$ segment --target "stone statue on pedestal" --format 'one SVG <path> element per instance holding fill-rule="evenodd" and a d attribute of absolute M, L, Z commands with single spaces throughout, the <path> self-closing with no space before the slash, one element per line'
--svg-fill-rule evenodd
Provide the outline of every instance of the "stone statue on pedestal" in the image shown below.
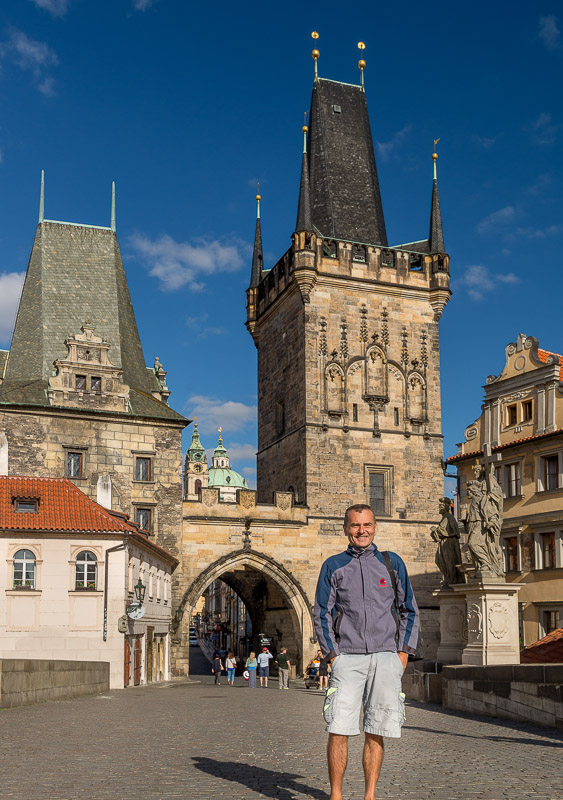
<path fill-rule="evenodd" d="M 431 528 L 431 537 L 438 545 L 435 558 L 435 562 L 442 575 L 441 589 L 450 588 L 451 584 L 464 582 L 464 579 L 458 568 L 461 563 L 460 534 L 457 522 L 451 511 L 451 502 L 450 498 L 445 497 L 440 499 L 439 508 L 442 518 L 439 524 Z"/>
<path fill-rule="evenodd" d="M 495 477 L 491 465 L 489 473 L 478 462 L 474 468 L 475 479 L 468 482 L 467 488 L 471 503 L 466 522 L 468 536 L 467 545 L 475 570 L 475 578 L 479 579 L 504 578 L 504 568 L 502 551 L 499 542 L 503 519 L 503 495 L 502 490 Z"/>

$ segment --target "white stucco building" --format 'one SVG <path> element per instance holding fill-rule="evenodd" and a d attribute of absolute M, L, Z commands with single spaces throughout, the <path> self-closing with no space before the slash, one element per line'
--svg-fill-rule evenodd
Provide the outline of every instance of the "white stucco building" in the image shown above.
<path fill-rule="evenodd" d="M 0 476 L 0 589 L 6 600 L 0 606 L 0 658 L 52 659 L 102 661 L 110 662 L 110 688 L 166 680 L 169 676 L 169 629 L 171 617 L 171 575 L 179 562 L 172 555 L 158 546 L 123 514 L 104 508 L 87 497 L 67 479 L 12 476 Z M 140 579 L 145 588 L 143 618 L 133 620 L 126 616 L 126 608 L 135 598 L 135 585 Z"/>

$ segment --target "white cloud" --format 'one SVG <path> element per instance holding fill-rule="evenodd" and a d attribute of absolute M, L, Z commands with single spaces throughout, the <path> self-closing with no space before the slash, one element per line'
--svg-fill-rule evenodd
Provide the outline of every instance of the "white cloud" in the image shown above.
<path fill-rule="evenodd" d="M 229 445 L 228 451 L 231 462 L 238 461 L 244 461 L 255 460 L 256 456 L 256 445 L 250 444 L 243 444 L 233 443 Z M 254 472 L 256 470 L 252 468 Z"/>
<path fill-rule="evenodd" d="M 173 291 L 186 285 L 194 291 L 200 290 L 205 286 L 200 277 L 220 272 L 229 272 L 239 270 L 250 256 L 251 248 L 247 243 L 240 241 L 224 242 L 217 240 L 196 239 L 191 242 L 177 242 L 168 235 L 164 235 L 153 241 L 139 233 L 129 238 L 129 244 L 138 256 L 149 266 L 151 275 L 158 278 L 162 291 Z"/>
<path fill-rule="evenodd" d="M 144 11 L 151 7 L 158 0 L 133 0 L 133 9 L 139 11 Z"/>
<path fill-rule="evenodd" d="M 25 275 L 25 272 L 18 273 L 14 272 L 9 273 L 5 272 L 0 273 L 0 341 L 7 342 L 11 335 L 15 319 Z"/>
<path fill-rule="evenodd" d="M 463 275 L 455 281 L 456 285 L 463 287 L 471 299 L 478 301 L 483 300 L 485 296 L 497 288 L 499 284 L 515 284 L 521 281 L 514 273 L 492 273 L 485 265 L 473 265 L 468 267 Z"/>
<path fill-rule="evenodd" d="M 241 471 L 243 475 L 251 477 L 255 475 L 257 471 L 255 467 L 244 467 Z"/>
<path fill-rule="evenodd" d="M 477 143 L 485 149 L 489 149 L 495 144 L 496 140 L 495 138 L 483 136 L 477 136 L 476 134 L 473 138 Z"/>
<path fill-rule="evenodd" d="M 484 234 L 496 232 L 499 229 L 504 227 L 512 222 L 517 214 L 516 209 L 512 206 L 507 206 L 497 211 L 492 213 L 478 223 L 476 229 L 479 233 Z"/>
<path fill-rule="evenodd" d="M 186 325 L 197 332 L 196 339 L 203 339 L 213 335 L 223 335 L 227 333 L 226 328 L 217 325 L 207 324 L 208 316 L 210 316 L 206 313 L 196 317 L 186 317 Z"/>
<path fill-rule="evenodd" d="M 552 52 L 560 49 L 561 45 L 561 33 L 557 23 L 557 19 L 554 15 L 540 16 L 539 27 L 539 31 L 538 35 L 546 48 L 547 49 Z"/>
<path fill-rule="evenodd" d="M 400 130 L 396 133 L 390 141 L 386 142 L 376 142 L 376 148 L 378 156 L 384 161 L 387 161 L 395 150 L 399 147 L 410 132 L 412 128 L 412 124 L 408 123 Z"/>
<path fill-rule="evenodd" d="M 0 60 L 5 59 L 10 60 L 23 70 L 31 73 L 38 88 L 44 94 L 50 96 L 54 94 L 54 79 L 45 72 L 58 63 L 58 59 L 54 51 L 44 42 L 39 42 L 28 37 L 24 32 L 17 29 L 12 29 L 7 40 L 0 44 Z"/>
<path fill-rule="evenodd" d="M 198 417 L 198 424 L 200 432 L 205 434 L 216 433 L 221 426 L 224 432 L 231 431 L 238 431 L 251 424 L 256 424 L 257 406 L 245 404 L 231 400 L 225 401 L 212 397 L 194 395 L 189 398 L 184 405 L 184 411 L 191 418 Z"/>
<path fill-rule="evenodd" d="M 37 7 L 47 11 L 54 16 L 64 16 L 67 12 L 70 0 L 31 0 Z"/>
<path fill-rule="evenodd" d="M 532 226 L 522 227 L 515 228 L 514 234 L 534 239 L 542 239 L 560 234 L 563 230 L 563 225 L 552 224 L 543 228 L 536 228 Z"/>
<path fill-rule="evenodd" d="M 552 122 L 552 114 L 543 111 L 531 125 L 532 136 L 537 143 L 543 145 L 552 144 L 555 140 L 559 131 L 563 126 Z"/>
<path fill-rule="evenodd" d="M 544 190 L 552 183 L 552 176 L 548 173 L 544 173 L 539 175 L 535 183 L 526 189 L 526 192 L 531 195 L 541 195 Z"/>

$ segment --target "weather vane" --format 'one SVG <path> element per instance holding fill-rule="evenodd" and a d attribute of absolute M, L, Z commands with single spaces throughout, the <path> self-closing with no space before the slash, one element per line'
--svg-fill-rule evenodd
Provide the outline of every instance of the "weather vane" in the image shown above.
<path fill-rule="evenodd" d="M 362 58 L 358 61 L 358 67 L 361 73 L 361 83 L 362 91 L 364 88 L 364 69 L 366 65 L 366 61 Z M 363 56 L 363 52 L 366 46 L 365 43 L 360 41 L 357 46 Z"/>
<path fill-rule="evenodd" d="M 318 69 L 317 62 L 320 55 L 319 50 L 315 48 L 312 52 L 312 56 L 314 60 L 315 77 L 315 81 L 319 80 L 318 79 Z M 318 32 L 314 31 L 311 33 L 311 37 L 316 41 L 319 37 Z"/>

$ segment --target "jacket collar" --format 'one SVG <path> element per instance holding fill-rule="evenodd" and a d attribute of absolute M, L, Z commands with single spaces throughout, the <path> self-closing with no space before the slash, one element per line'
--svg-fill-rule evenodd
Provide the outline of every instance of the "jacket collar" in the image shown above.
<path fill-rule="evenodd" d="M 352 556 L 356 558 L 363 557 L 367 557 L 371 555 L 375 555 L 377 551 L 377 547 L 373 542 L 366 548 L 362 548 L 356 547 L 350 544 L 349 545 L 346 552 Z"/>

